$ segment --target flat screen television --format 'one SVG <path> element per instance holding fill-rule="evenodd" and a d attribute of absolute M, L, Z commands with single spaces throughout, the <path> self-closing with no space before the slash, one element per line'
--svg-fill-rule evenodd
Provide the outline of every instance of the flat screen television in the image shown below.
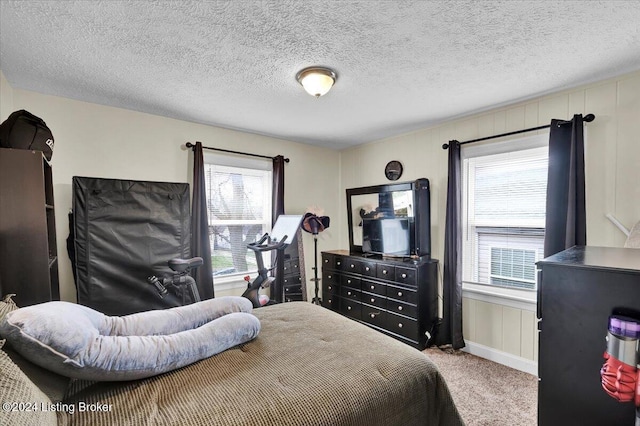
<path fill-rule="evenodd" d="M 408 256 L 411 254 L 412 240 L 412 222 L 411 218 L 405 217 L 403 218 L 387 218 L 363 219 L 362 223 L 363 227 L 363 237 L 362 252 L 367 253 L 380 254 L 388 256 Z"/>

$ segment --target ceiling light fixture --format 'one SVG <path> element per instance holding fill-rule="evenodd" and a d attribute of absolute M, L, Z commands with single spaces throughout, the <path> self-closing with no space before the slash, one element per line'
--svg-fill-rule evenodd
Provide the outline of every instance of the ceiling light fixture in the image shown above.
<path fill-rule="evenodd" d="M 331 89 L 337 78 L 336 73 L 331 69 L 323 67 L 309 67 L 302 70 L 297 74 L 296 79 L 303 87 L 307 93 L 317 98 L 324 95 Z"/>

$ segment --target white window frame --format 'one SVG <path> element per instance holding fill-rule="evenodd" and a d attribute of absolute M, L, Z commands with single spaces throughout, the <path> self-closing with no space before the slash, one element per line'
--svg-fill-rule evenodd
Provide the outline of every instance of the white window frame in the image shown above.
<path fill-rule="evenodd" d="M 236 171 L 238 168 L 251 171 L 243 174 L 264 177 L 264 190 L 268 192 L 267 201 L 263 206 L 263 214 L 264 220 L 240 220 L 236 221 L 226 220 L 216 220 L 209 218 L 209 226 L 236 224 L 263 224 L 263 232 L 270 232 L 272 221 L 272 186 L 273 178 L 272 163 L 270 160 L 236 155 L 219 153 L 214 151 L 208 151 L 204 153 L 204 163 L 214 165 L 223 170 Z M 243 278 L 248 275 L 252 276 L 257 274 L 257 270 L 251 270 L 213 277 L 214 286 L 214 290 L 219 292 L 244 288 L 247 285 Z M 271 260 L 269 256 L 263 257 L 266 267 L 269 267 Z"/>
<path fill-rule="evenodd" d="M 477 252 L 478 244 L 473 244 L 469 239 L 478 237 L 476 233 L 471 233 L 470 229 L 485 225 L 471 224 L 471 226 L 466 222 L 468 217 L 474 217 L 473 212 L 473 179 L 469 178 L 470 172 L 469 167 L 465 160 L 484 156 L 538 148 L 543 149 L 548 149 L 548 141 L 549 137 L 548 131 L 531 136 L 490 143 L 481 143 L 461 147 L 461 160 L 463 167 L 462 186 L 463 196 L 462 203 L 463 225 L 463 292 L 465 296 L 480 300 L 495 302 L 501 300 L 514 307 L 532 309 L 530 305 L 536 303 L 538 292 L 524 289 L 511 288 L 482 284 L 469 277 L 469 270 L 474 271 L 478 269 L 475 265 L 467 266 L 469 262 L 477 258 Z M 477 272 L 471 272 L 477 280 Z"/>

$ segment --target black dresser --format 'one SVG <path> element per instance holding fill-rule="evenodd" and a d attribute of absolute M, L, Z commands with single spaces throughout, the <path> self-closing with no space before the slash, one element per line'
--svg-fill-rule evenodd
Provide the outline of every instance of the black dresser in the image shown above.
<path fill-rule="evenodd" d="M 437 305 L 437 260 L 394 260 L 377 257 L 367 257 L 361 254 L 351 254 L 347 251 L 322 251 L 322 305 L 420 349 L 425 348 L 431 335 L 438 316 Z"/>
<path fill-rule="evenodd" d="M 605 351 L 608 320 L 614 309 L 631 309 L 640 310 L 640 249 L 632 249 L 576 246 L 538 262 L 539 274 L 538 308 L 539 328 L 539 368 L 538 425 L 634 425 L 636 407 L 631 403 L 621 403 L 607 395 L 601 386 L 600 370 L 604 362 L 603 355 Z"/>

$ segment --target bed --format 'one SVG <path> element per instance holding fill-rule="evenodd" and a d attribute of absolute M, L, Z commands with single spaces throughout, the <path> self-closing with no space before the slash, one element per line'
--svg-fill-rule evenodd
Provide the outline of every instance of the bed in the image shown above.
<path fill-rule="evenodd" d="M 322 307 L 304 302 L 292 302 L 255 309 L 253 313 L 260 319 L 262 330 L 254 340 L 178 370 L 145 379 L 125 382 L 92 382 L 71 379 L 61 400 L 57 402 L 35 389 L 15 364 L 2 360 L 0 392 L 3 402 L 30 402 L 41 409 L 35 412 L 11 410 L 0 413 L 11 424 L 43 424 L 76 425 L 428 425 L 454 425 L 463 424 L 442 376 L 424 353 Z"/>

